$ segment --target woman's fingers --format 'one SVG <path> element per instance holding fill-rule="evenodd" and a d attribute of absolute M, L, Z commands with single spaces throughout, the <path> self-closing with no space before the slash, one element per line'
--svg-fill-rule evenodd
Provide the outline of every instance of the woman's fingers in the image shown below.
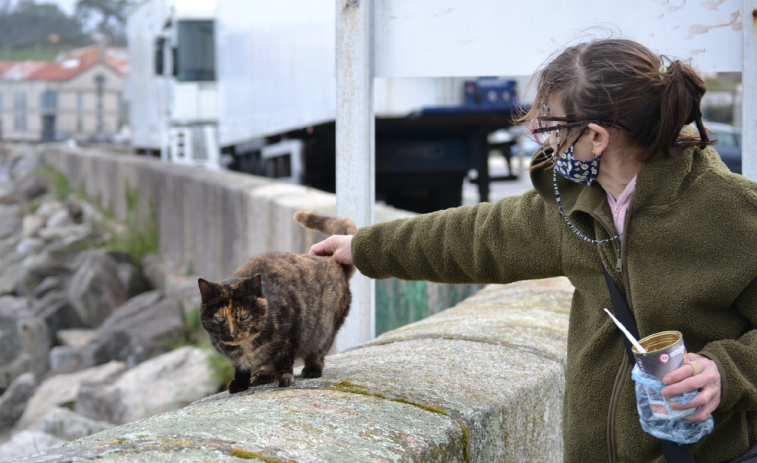
<path fill-rule="evenodd" d="M 352 235 L 334 235 L 321 242 L 317 243 L 310 248 L 309 255 L 320 256 L 332 256 L 339 264 L 353 265 L 351 246 Z"/>
<path fill-rule="evenodd" d="M 689 354 L 690 360 L 697 363 L 698 367 L 691 364 L 687 364 L 665 376 L 664 383 L 668 385 L 662 391 L 663 396 L 670 397 L 690 391 L 699 389 L 697 396 L 685 405 L 674 401 L 671 405 L 673 409 L 685 409 L 702 407 L 697 413 L 688 418 L 689 421 L 701 421 L 705 419 L 716 409 L 720 402 L 721 392 L 721 378 L 716 364 L 707 358 L 696 354 Z M 701 370 L 696 374 L 696 370 Z"/>

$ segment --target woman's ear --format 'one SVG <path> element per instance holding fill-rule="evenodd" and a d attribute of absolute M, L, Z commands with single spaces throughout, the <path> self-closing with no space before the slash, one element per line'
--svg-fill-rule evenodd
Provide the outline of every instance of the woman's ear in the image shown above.
<path fill-rule="evenodd" d="M 608 130 L 600 125 L 592 123 L 588 125 L 591 144 L 595 154 L 597 156 L 601 155 L 606 150 L 610 140 L 610 134 Z"/>

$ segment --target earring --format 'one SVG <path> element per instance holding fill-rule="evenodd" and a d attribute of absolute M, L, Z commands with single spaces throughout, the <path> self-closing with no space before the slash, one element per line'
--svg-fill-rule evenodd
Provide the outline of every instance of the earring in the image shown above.
<path fill-rule="evenodd" d="M 593 148 L 592 152 L 592 155 L 596 156 L 595 150 Z"/>

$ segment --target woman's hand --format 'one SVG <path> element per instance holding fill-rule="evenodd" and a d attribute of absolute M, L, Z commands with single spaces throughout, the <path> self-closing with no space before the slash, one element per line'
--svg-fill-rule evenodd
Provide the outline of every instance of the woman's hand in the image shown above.
<path fill-rule="evenodd" d="M 332 256 L 339 264 L 354 265 L 352 257 L 351 247 L 352 235 L 333 235 L 325 240 L 315 244 L 311 248 L 308 255 L 319 256 Z"/>
<path fill-rule="evenodd" d="M 695 354 L 688 354 L 690 361 L 695 362 L 701 367 L 701 372 L 695 375 L 695 366 L 691 364 L 686 364 L 666 375 L 663 381 L 667 386 L 662 389 L 663 396 L 670 397 L 692 390 L 701 389 L 696 397 L 683 406 L 678 402 L 672 402 L 671 407 L 679 410 L 702 407 L 700 411 L 689 417 L 687 421 L 703 421 L 720 405 L 721 395 L 721 377 L 715 362 L 701 355 Z"/>

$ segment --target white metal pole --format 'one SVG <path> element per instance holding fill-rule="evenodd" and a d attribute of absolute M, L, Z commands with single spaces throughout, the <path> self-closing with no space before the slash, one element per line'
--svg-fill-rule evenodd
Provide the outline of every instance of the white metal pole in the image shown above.
<path fill-rule="evenodd" d="M 336 75 L 337 95 L 336 118 L 336 177 L 337 215 L 350 217 L 354 220 L 358 228 L 372 224 L 374 220 L 375 182 L 374 153 L 375 147 L 373 97 L 374 70 L 373 65 L 373 0 L 336 0 Z M 358 273 L 351 280 L 352 302 L 350 313 L 336 338 L 337 352 L 371 339 L 375 336 L 375 282 Z"/>
<path fill-rule="evenodd" d="M 743 0 L 743 60 L 742 75 L 743 91 L 742 114 L 742 171 L 744 176 L 753 181 L 757 181 L 757 132 L 753 129 L 757 128 L 757 0 Z"/>

